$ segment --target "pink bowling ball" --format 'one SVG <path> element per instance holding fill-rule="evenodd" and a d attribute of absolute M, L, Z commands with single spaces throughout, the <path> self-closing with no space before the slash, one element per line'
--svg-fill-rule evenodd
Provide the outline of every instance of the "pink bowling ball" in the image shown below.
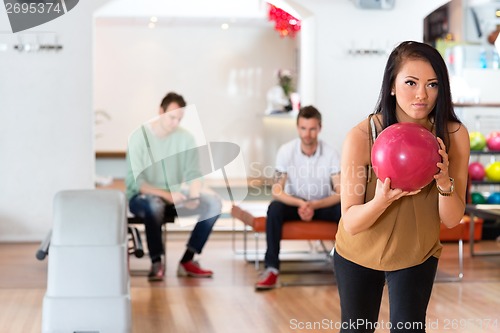
<path fill-rule="evenodd" d="M 490 151 L 500 151 L 500 133 L 499 131 L 495 131 L 493 132 L 492 132 L 487 136 L 486 141 L 487 146 Z"/>
<path fill-rule="evenodd" d="M 471 180 L 483 180 L 486 175 L 485 169 L 483 165 L 479 162 L 473 162 L 469 164 L 468 170 Z"/>
<path fill-rule="evenodd" d="M 415 123 L 404 122 L 394 124 L 388 127 L 381 132 L 373 144 L 371 155 L 371 160 L 374 171 L 378 178 L 383 181 L 387 178 L 391 178 L 391 188 L 395 189 L 397 188 L 407 191 L 413 191 L 422 188 L 431 182 L 434 176 L 439 170 L 437 163 L 441 161 L 441 157 L 438 152 L 440 147 L 435 136 L 423 126 Z"/>

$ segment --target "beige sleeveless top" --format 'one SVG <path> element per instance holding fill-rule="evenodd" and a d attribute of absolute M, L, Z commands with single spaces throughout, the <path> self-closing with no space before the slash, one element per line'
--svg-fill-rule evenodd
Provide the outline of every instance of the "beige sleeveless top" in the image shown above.
<path fill-rule="evenodd" d="M 377 270 L 390 271 L 397 270 L 421 264 L 431 256 L 439 258 L 442 247 L 439 239 L 440 229 L 440 218 L 438 212 L 438 192 L 434 182 L 431 182 L 416 195 L 403 197 L 392 203 L 370 228 L 355 235 L 348 234 L 343 227 L 344 221 L 340 220 L 335 244 L 336 251 L 343 257 L 362 266 Z M 369 201 L 374 197 L 377 177 L 369 165 L 365 197 L 365 202 Z M 369 120 L 372 125 L 371 133 L 375 139 L 377 134 L 372 119 Z"/>

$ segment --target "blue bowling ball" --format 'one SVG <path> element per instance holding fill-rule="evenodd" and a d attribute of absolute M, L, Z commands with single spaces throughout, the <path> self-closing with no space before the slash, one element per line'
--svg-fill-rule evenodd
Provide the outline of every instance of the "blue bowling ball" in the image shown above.
<path fill-rule="evenodd" d="M 488 204 L 500 204 L 500 192 L 493 192 L 488 196 L 487 201 Z"/>

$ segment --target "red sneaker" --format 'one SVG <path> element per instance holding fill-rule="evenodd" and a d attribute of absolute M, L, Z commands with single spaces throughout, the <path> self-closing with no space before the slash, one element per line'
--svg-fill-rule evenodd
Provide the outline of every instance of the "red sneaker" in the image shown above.
<path fill-rule="evenodd" d="M 179 276 L 186 277 L 184 276 L 195 277 L 212 277 L 213 273 L 211 270 L 206 270 L 201 268 L 198 263 L 193 261 L 189 261 L 189 262 L 179 264 L 177 274 Z"/>
<path fill-rule="evenodd" d="M 279 274 L 277 270 L 275 269 L 271 269 L 267 268 L 264 272 L 261 279 L 255 284 L 255 289 L 258 290 L 267 290 L 275 288 L 278 286 L 278 278 Z"/>

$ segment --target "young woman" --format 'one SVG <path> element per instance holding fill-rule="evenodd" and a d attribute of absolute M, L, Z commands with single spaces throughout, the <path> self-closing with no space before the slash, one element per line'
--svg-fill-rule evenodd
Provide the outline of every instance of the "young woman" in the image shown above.
<path fill-rule="evenodd" d="M 350 130 L 345 140 L 341 162 L 341 191 L 342 215 L 336 240 L 335 269 L 341 305 L 342 332 L 374 332 L 381 324 L 378 319 L 384 284 L 388 285 L 390 309 L 390 323 L 385 323 L 386 328 L 391 327 L 391 332 L 425 332 L 426 312 L 442 247 L 439 240 L 440 222 L 451 228 L 459 223 L 464 214 L 469 154 L 469 134 L 454 112 L 451 97 L 447 68 L 439 52 L 429 45 L 417 42 L 408 41 L 400 44 L 390 54 L 385 70 L 378 103 L 373 114 Z M 377 135 L 385 128 L 397 122 L 411 122 L 421 124 L 437 136 L 442 161 L 436 165 L 440 170 L 428 185 L 416 191 L 410 192 L 391 187 L 391 179 L 377 179 L 371 167 L 370 152 Z"/>

